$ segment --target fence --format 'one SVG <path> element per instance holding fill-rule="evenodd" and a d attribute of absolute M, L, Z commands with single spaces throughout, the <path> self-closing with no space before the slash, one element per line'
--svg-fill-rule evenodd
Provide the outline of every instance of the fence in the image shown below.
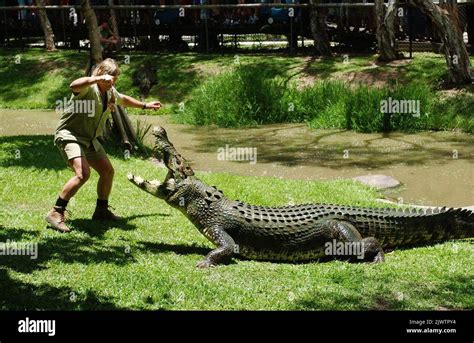
<path fill-rule="evenodd" d="M 93 6 L 99 22 L 109 21 L 111 8 L 115 11 L 120 35 L 124 49 L 135 50 L 150 50 L 154 51 L 169 50 L 183 51 L 191 49 L 208 52 L 220 52 L 240 50 L 268 50 L 277 49 L 293 52 L 312 48 L 313 42 L 309 18 L 310 5 L 306 3 L 288 3 L 220 4 L 178 5 L 135 5 Z M 376 49 L 374 3 L 322 3 L 313 6 L 326 14 L 326 25 L 331 44 L 335 52 L 370 52 Z M 36 6 L 0 7 L 0 46 L 24 48 L 43 45 L 43 33 L 40 26 Z M 401 3 L 397 18 L 397 35 L 402 51 L 439 50 L 439 42 L 428 18 L 417 9 Z M 86 49 L 88 45 L 88 33 L 79 6 L 69 5 L 67 6 L 44 6 L 53 27 L 57 48 Z M 461 24 L 464 28 L 467 24 L 466 8 L 472 9 L 474 4 L 459 4 Z"/>

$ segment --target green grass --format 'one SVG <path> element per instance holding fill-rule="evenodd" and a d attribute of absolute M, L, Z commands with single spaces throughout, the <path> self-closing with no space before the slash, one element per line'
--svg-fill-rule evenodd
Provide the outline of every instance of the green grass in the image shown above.
<path fill-rule="evenodd" d="M 83 75 L 89 56 L 88 52 L 66 51 L 62 50 L 46 54 L 42 49 L 30 49 L 23 52 L 16 49 L 0 49 L 0 78 L 2 82 L 0 86 L 0 108 L 23 109 L 34 109 L 38 108 L 53 109 L 56 101 L 70 96 L 69 85 L 71 81 Z M 187 99 L 191 91 L 210 76 L 218 74 L 237 61 L 236 57 L 232 55 L 224 56 L 189 53 L 173 54 L 165 54 L 124 53 L 114 56 L 120 65 L 122 73 L 117 84 L 117 89 L 125 94 L 136 97 L 140 96 L 139 89 L 133 85 L 132 78 L 134 71 L 144 63 L 149 62 L 157 68 L 158 84 L 153 87 L 147 99 L 159 99 L 165 106 L 159 113 L 170 113 L 171 109 Z M 250 62 L 259 64 L 270 71 L 285 74 L 302 64 L 303 58 L 274 56 L 270 59 L 257 55 L 249 56 L 239 56 L 238 60 L 243 63 Z M 20 56 L 19 64 L 15 64 L 17 56 Z M 142 112 L 138 110 L 131 110 L 135 113 Z"/>
<path fill-rule="evenodd" d="M 126 159 L 112 151 L 111 158 L 116 170 L 116 177 L 111 204 L 128 220 L 124 223 L 112 225 L 95 223 L 89 219 L 94 207 L 96 174 L 79 192 L 69 206 L 73 214 L 70 224 L 76 230 L 69 234 L 60 234 L 46 228 L 42 218 L 54 201 L 60 187 L 71 175 L 52 143 L 52 136 L 0 137 L 0 241 L 35 242 L 39 244 L 39 258 L 35 260 L 20 256 L 0 256 L 0 309 L 161 309 L 174 310 L 181 309 L 218 310 L 229 309 L 260 310 L 318 309 L 325 310 L 398 309 L 474 309 L 472 264 L 473 248 L 468 242 L 451 242 L 388 253 L 384 264 L 352 264 L 338 261 L 322 263 L 282 264 L 234 259 L 231 264 L 208 270 L 195 269 L 195 264 L 213 247 L 182 214 L 130 184 L 125 173 L 132 171 L 145 177 L 162 179 L 166 172 L 139 158 Z M 223 190 L 227 196 L 255 204 L 268 205 L 309 202 L 329 202 L 365 206 L 377 206 L 375 199 L 380 196 L 376 191 L 350 181 L 312 182 L 246 177 L 218 173 L 210 174 L 198 173 L 203 180 Z"/>

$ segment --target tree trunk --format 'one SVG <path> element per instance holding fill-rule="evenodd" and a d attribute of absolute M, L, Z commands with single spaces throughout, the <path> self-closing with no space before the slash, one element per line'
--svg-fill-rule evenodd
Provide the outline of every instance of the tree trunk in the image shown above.
<path fill-rule="evenodd" d="M 117 38 L 119 39 L 120 35 L 119 34 L 119 30 L 117 22 L 115 9 L 110 8 L 110 15 L 111 27 L 112 31 Z M 109 7 L 114 5 L 114 0 L 108 0 Z M 117 49 L 120 50 L 120 41 L 117 46 Z"/>
<path fill-rule="evenodd" d="M 332 56 L 330 41 L 326 29 L 326 19 L 327 15 L 326 10 L 322 8 L 318 8 L 311 6 L 310 13 L 310 25 L 311 31 L 313 36 L 315 49 L 317 53 L 323 56 Z M 310 0 L 311 5 L 316 3 L 315 0 Z"/>
<path fill-rule="evenodd" d="M 395 34 L 395 19 L 397 11 L 397 0 L 388 0 L 387 9 L 384 4 L 384 0 L 375 0 L 375 12 L 377 41 L 379 53 L 378 59 L 381 61 L 392 61 L 397 59 L 400 57 L 398 50 Z"/>
<path fill-rule="evenodd" d="M 121 114 L 118 109 L 117 106 L 114 106 L 114 110 L 111 113 L 113 119 L 114 125 L 115 123 L 114 128 L 117 130 L 120 135 L 120 136 L 123 146 L 124 149 L 130 151 L 132 150 L 132 144 L 131 144 L 128 136 L 122 119 Z"/>
<path fill-rule="evenodd" d="M 411 0 L 409 1 L 417 7 L 431 19 L 435 28 L 438 32 L 442 42 L 449 73 L 449 82 L 458 85 L 469 84 L 473 81 L 470 72 L 471 63 L 463 40 L 463 34 L 458 25 L 457 20 L 457 8 L 455 4 L 451 6 L 450 11 L 434 4 L 432 0 Z"/>
<path fill-rule="evenodd" d="M 38 15 L 40 23 L 41 26 L 44 34 L 45 48 L 48 51 L 54 51 L 56 50 L 54 38 L 54 35 L 51 24 L 47 15 L 46 10 L 42 9 L 38 9 Z M 43 0 L 35 0 L 35 5 L 38 6 L 44 6 L 44 4 Z"/>
<path fill-rule="evenodd" d="M 81 0 L 81 8 L 85 19 L 89 34 L 90 47 L 91 51 L 91 59 L 90 63 L 94 64 L 98 64 L 103 60 L 102 53 L 102 49 L 100 41 L 100 34 L 95 13 L 93 9 L 91 8 L 89 0 Z"/>

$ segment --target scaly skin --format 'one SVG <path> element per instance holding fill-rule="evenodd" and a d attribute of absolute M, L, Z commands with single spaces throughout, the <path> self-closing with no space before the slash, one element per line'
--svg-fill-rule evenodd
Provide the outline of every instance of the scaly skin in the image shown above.
<path fill-rule="evenodd" d="M 228 199 L 218 190 L 205 184 L 197 178 L 185 159 L 180 155 L 169 141 L 163 128 L 159 128 L 154 133 L 157 141 L 155 146 L 163 155 L 165 164 L 169 170 L 168 174 L 164 182 L 154 181 L 149 182 L 129 173 L 130 181 L 144 190 L 164 200 L 170 205 L 182 211 L 204 236 L 217 246 L 197 265 L 202 268 L 216 265 L 236 255 L 249 259 L 294 262 L 313 260 L 328 256 L 328 245 L 350 243 L 357 249 L 357 254 L 350 251 L 336 257 L 374 262 L 381 262 L 385 259 L 383 249 L 391 249 L 401 246 L 410 246 L 430 242 L 474 237 L 474 213 L 468 210 L 447 208 L 425 210 L 415 209 L 377 209 L 349 207 L 327 204 L 312 204 L 278 207 L 267 207 L 255 206 Z"/>

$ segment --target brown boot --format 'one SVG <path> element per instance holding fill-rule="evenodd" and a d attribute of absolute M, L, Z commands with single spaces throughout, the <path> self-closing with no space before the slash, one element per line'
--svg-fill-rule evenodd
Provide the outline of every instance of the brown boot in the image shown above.
<path fill-rule="evenodd" d="M 50 225 L 53 229 L 57 230 L 63 233 L 66 233 L 71 231 L 69 227 L 65 224 L 65 214 L 64 216 L 65 209 L 63 208 L 54 206 L 48 213 L 45 219 Z"/>
<path fill-rule="evenodd" d="M 110 206 L 98 206 L 100 207 L 96 207 L 95 211 L 92 217 L 93 220 L 112 221 L 118 221 L 122 220 L 122 218 L 112 213 L 109 209 Z"/>

